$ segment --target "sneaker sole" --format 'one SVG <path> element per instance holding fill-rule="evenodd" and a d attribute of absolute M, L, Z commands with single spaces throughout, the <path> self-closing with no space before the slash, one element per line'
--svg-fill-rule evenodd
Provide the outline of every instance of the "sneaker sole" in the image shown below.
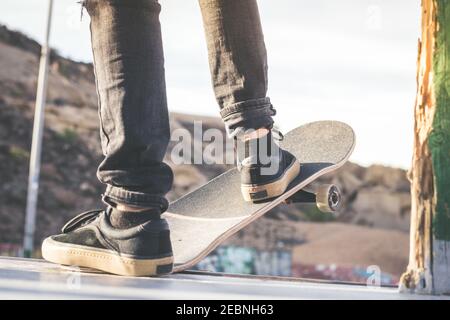
<path fill-rule="evenodd" d="M 42 245 L 42 254 L 44 259 L 51 262 L 64 265 L 72 265 L 91 268 L 119 275 L 128 276 L 157 276 L 167 274 L 172 272 L 173 264 L 173 256 L 154 259 L 145 259 L 133 258 L 121 256 L 106 249 L 94 248 L 80 245 L 76 245 L 58 242 L 49 237 L 45 239 Z"/>
<path fill-rule="evenodd" d="M 245 201 L 251 202 L 256 201 L 260 201 L 270 199 L 279 196 L 284 193 L 289 185 L 298 175 L 300 171 L 300 165 L 299 160 L 295 159 L 280 178 L 276 181 L 265 184 L 259 185 L 249 185 L 241 184 L 241 191 Z"/>

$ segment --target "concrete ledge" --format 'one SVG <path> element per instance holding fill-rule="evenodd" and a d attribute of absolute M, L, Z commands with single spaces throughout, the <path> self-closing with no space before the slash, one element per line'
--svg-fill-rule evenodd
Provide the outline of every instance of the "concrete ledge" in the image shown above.
<path fill-rule="evenodd" d="M 0 257 L 0 299 L 177 299 L 275 299 L 432 299 L 444 299 L 444 297 L 420 296 L 416 295 L 400 294 L 396 288 L 372 288 L 358 285 L 323 283 L 315 283 L 301 280 L 289 281 L 268 278 L 248 277 L 216 276 L 212 274 L 183 273 L 157 278 L 143 278 L 123 277 L 106 274 L 81 272 L 76 268 L 59 266 L 40 260 Z"/>

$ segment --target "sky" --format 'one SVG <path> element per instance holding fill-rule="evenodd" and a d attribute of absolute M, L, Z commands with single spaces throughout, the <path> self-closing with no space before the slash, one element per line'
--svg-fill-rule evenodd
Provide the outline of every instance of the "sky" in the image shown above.
<path fill-rule="evenodd" d="M 416 89 L 416 74 L 417 44 L 420 32 L 420 0 L 258 0 L 269 61 L 269 96 L 277 110 L 276 123 L 285 132 L 307 122 L 319 120 L 338 120 L 348 123 L 356 132 L 357 144 L 351 160 L 363 165 L 380 164 L 409 168 L 412 156 L 413 132 L 413 111 Z M 217 116 L 218 110 L 212 91 L 208 67 L 206 46 L 198 2 L 194 0 L 160 0 L 162 7 L 161 19 L 164 45 L 167 88 L 170 111 Z M 80 22 L 80 6 L 76 0 L 55 0 L 54 15 L 51 38 L 51 45 L 63 55 L 79 61 L 92 61 L 92 52 L 90 47 L 89 18 L 86 12 Z M 44 36 L 47 5 L 45 0 L 2 0 L 0 22 L 13 29 L 19 30 L 41 42 Z"/>

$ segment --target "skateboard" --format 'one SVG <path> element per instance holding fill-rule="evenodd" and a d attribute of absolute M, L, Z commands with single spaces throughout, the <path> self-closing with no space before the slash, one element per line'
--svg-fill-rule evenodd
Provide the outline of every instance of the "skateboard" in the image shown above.
<path fill-rule="evenodd" d="M 257 203 L 244 201 L 240 189 L 240 174 L 236 169 L 232 169 L 222 174 L 190 193 L 171 203 L 167 211 L 162 215 L 169 223 L 174 256 L 174 272 L 180 272 L 194 266 L 224 241 L 232 235 L 263 215 L 268 211 L 283 202 L 315 202 L 320 210 L 328 212 L 338 211 L 342 202 L 339 190 L 335 185 L 322 185 L 313 192 L 304 189 L 320 176 L 338 169 L 348 160 L 354 148 L 355 142 L 355 135 L 351 127 L 344 123 L 336 121 L 320 121 L 303 125 L 287 133 L 279 144 L 282 148 L 287 150 L 297 157 L 301 165 L 300 173 L 291 183 L 284 194 L 268 201 Z"/>

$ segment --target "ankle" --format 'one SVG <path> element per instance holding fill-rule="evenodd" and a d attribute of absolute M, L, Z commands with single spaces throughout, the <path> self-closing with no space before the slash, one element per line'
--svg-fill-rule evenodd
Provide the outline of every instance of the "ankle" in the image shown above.
<path fill-rule="evenodd" d="M 237 155 L 237 166 L 239 171 L 244 162 L 246 166 L 253 165 L 259 166 L 262 164 L 270 164 L 272 156 L 278 155 L 279 147 L 274 141 L 271 130 L 266 128 L 262 128 L 245 135 L 243 135 L 235 140 L 235 148 Z"/>
<path fill-rule="evenodd" d="M 262 137 L 266 136 L 270 131 L 269 129 L 265 128 L 258 128 L 260 129 L 252 130 L 249 132 L 244 133 L 240 138 L 244 141 L 261 138 Z"/>
<path fill-rule="evenodd" d="M 138 211 L 121 210 L 117 208 L 112 208 L 111 206 L 110 211 L 110 221 L 112 226 L 119 229 L 125 229 L 133 227 L 142 224 L 151 220 L 156 220 L 160 218 L 161 213 L 159 209 L 153 208 L 145 208 L 144 210 Z"/>

